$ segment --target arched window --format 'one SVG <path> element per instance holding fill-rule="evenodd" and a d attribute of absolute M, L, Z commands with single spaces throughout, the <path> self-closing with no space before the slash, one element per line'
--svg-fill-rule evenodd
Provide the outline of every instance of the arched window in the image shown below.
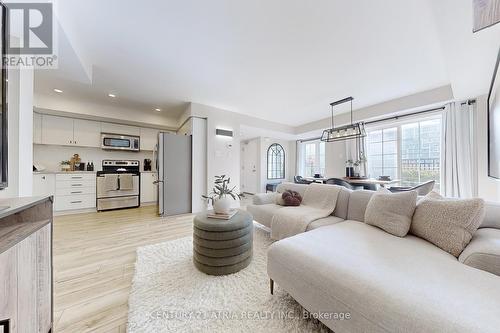
<path fill-rule="evenodd" d="M 283 148 L 280 144 L 274 143 L 268 148 L 267 155 L 267 179 L 285 179 L 285 152 Z"/>

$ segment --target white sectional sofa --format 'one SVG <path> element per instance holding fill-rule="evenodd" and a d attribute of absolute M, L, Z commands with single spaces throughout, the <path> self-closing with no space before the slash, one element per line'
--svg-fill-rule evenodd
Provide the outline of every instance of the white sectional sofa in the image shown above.
<path fill-rule="evenodd" d="M 276 242 L 270 247 L 268 254 L 268 276 L 292 296 L 307 310 L 320 316 L 322 322 L 337 333 L 346 332 L 500 332 L 500 204 L 486 203 L 486 219 L 459 259 L 424 240 L 412 235 L 401 238 L 364 223 L 364 211 L 373 192 L 342 189 L 333 216 L 311 223 L 307 232 Z M 275 195 L 255 195 L 254 204 L 247 207 L 257 222 L 270 226 L 273 212 L 282 207 L 273 204 Z M 279 192 L 290 189 L 303 193 L 306 185 L 283 183 L 278 188 Z M 337 315 L 350 314 L 350 319 L 338 320 Z"/>

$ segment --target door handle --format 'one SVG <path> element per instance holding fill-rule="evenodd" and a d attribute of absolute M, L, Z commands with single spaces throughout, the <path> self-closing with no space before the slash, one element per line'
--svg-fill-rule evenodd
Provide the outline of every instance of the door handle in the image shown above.
<path fill-rule="evenodd" d="M 154 185 L 165 182 L 162 180 L 156 180 L 152 182 L 154 183 L 152 184 L 156 184 Z"/>
<path fill-rule="evenodd" d="M 0 321 L 0 328 L 3 330 L 0 332 L 5 333 L 10 333 L 10 319 L 8 319 Z"/>

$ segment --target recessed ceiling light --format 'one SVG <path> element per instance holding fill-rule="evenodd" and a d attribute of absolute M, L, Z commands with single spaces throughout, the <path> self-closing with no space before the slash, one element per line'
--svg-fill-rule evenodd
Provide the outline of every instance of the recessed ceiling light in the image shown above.
<path fill-rule="evenodd" d="M 109 93 L 108 96 L 112 98 L 116 98 L 116 95 L 111 93 Z"/>
<path fill-rule="evenodd" d="M 61 90 L 56 88 L 53 90 L 57 93 L 63 93 L 63 90 Z"/>
<path fill-rule="evenodd" d="M 155 108 L 155 111 L 160 112 L 161 112 L 161 109 L 159 108 Z"/>

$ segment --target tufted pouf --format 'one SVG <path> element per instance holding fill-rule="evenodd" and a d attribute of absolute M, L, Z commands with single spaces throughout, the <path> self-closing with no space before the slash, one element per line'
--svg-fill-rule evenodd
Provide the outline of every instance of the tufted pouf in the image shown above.
<path fill-rule="evenodd" d="M 253 216 L 244 210 L 239 210 L 230 220 L 208 218 L 206 213 L 202 213 L 195 216 L 194 220 L 193 241 L 193 261 L 195 266 L 201 271 L 210 275 L 223 275 L 235 273 L 249 265 L 252 259 L 253 239 Z"/>

